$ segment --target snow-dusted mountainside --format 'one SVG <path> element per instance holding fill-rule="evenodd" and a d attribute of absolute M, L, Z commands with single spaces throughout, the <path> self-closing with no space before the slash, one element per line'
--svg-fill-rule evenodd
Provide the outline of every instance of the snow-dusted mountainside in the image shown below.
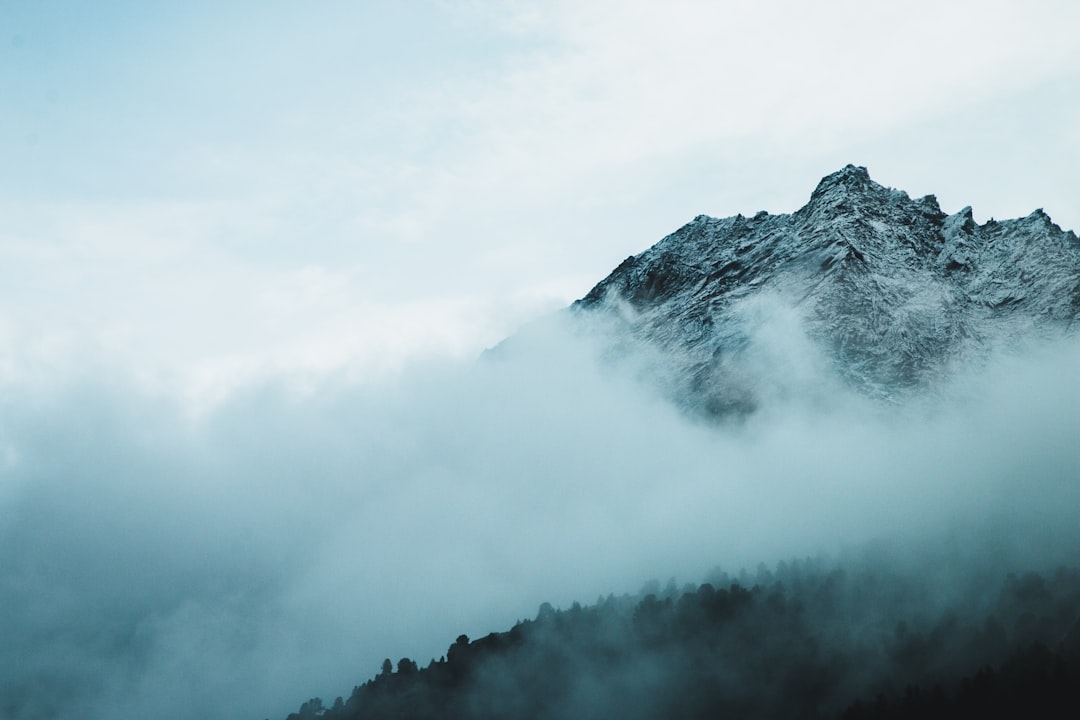
<path fill-rule="evenodd" d="M 806 205 L 792 214 L 741 216 L 718 219 L 702 215 L 642 253 L 627 259 L 572 307 L 578 315 L 603 313 L 619 326 L 613 337 L 659 350 L 662 380 L 682 403 L 713 413 L 753 409 L 763 393 L 781 392 L 800 375 L 825 369 L 839 381 L 875 397 L 893 398 L 930 385 L 949 374 L 950 368 L 998 347 L 1042 333 L 1059 333 L 1075 326 L 1080 315 L 1080 241 L 1075 233 L 1061 229 L 1040 209 L 1021 219 L 975 223 L 969 207 L 947 216 L 932 195 L 913 200 L 906 193 L 874 183 L 865 168 L 850 165 L 822 180 Z"/>

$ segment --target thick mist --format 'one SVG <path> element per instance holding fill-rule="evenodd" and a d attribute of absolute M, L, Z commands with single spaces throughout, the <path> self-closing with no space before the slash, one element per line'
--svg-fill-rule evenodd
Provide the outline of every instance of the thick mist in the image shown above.
<path fill-rule="evenodd" d="M 700 582 L 716 566 L 730 573 L 791 558 L 885 546 L 893 562 L 937 573 L 943 564 L 962 562 L 991 573 L 1048 568 L 1075 558 L 1080 542 L 1074 509 L 1080 506 L 1080 341 L 1035 342 L 957 369 L 953 382 L 896 405 L 847 394 L 795 333 L 769 325 L 756 338 L 759 365 L 783 380 L 758 411 L 741 422 L 711 423 L 683 416 L 649 381 L 654 359 L 631 355 L 614 362 L 602 349 L 605 330 L 559 316 L 535 325 L 473 364 L 428 363 L 377 387 L 331 377 L 299 389 L 286 378 L 236 393 L 210 412 L 195 416 L 176 399 L 143 391 L 122 375 L 68 378 L 34 388 L 4 386 L 0 408 L 0 718 L 282 717 L 308 697 L 334 698 L 376 673 L 384 657 L 438 658 L 459 633 L 479 636 L 534 615 L 542 601 L 558 606 L 638 589 L 648 579 Z"/>

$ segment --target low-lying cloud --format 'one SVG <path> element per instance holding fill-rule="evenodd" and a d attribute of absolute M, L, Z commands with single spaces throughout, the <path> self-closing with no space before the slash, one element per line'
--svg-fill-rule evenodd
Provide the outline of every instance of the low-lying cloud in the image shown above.
<path fill-rule="evenodd" d="M 299 394 L 282 381 L 237 393 L 211 413 L 195 419 L 180 404 L 116 378 L 59 382 L 50 390 L 4 387 L 0 422 L 0 717 L 282 717 L 308 697 L 341 695 L 376 672 L 383 657 L 437 658 L 460 632 L 475 636 L 506 628 L 548 600 L 556 606 L 634 590 L 650 578 L 698 581 L 715 565 L 731 570 L 879 542 L 914 561 L 936 547 L 1002 572 L 1048 567 L 1075 557 L 1080 545 L 1073 509 L 1079 506 L 1080 342 L 1060 341 L 996 356 L 930 396 L 891 407 L 837 391 L 822 401 L 821 378 L 800 365 L 802 394 L 790 386 L 742 424 L 716 425 L 686 418 L 641 380 L 633 362 L 605 363 L 588 333 L 552 319 L 474 364 L 426 366 L 376 389 L 329 378 Z"/>

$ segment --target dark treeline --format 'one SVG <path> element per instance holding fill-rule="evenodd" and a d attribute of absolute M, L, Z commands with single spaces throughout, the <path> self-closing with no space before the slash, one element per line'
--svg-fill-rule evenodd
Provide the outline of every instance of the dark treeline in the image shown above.
<path fill-rule="evenodd" d="M 474 641 L 461 635 L 445 656 L 421 669 L 410 659 L 384 663 L 381 673 L 327 707 L 318 699 L 309 700 L 288 720 L 347 720 L 491 718 L 843 718 L 847 720 L 950 717 L 1080 717 L 1080 568 L 1060 568 L 1054 572 L 999 575 L 971 573 L 963 579 L 891 569 L 888 563 L 802 560 L 731 577 L 718 572 L 701 586 L 647 586 L 638 596 L 606 597 L 593 605 L 557 610 L 545 603 L 536 618 Z"/>

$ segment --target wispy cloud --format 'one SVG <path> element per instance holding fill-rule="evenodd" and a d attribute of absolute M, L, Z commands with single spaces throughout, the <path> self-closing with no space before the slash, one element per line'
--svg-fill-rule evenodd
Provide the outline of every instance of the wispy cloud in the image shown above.
<path fill-rule="evenodd" d="M 9 702 L 56 702 L 89 718 L 148 713 L 160 717 L 282 715 L 306 696 L 341 694 L 376 669 L 384 656 L 437 657 L 458 632 L 478 636 L 532 614 L 542 600 L 564 605 L 611 592 L 632 591 L 650 577 L 698 580 L 716 564 L 732 571 L 794 556 L 833 553 L 874 539 L 914 550 L 942 539 L 980 558 L 990 546 L 1000 572 L 1063 562 L 1075 554 L 1076 450 L 1075 342 L 999 361 L 957 383 L 946 403 L 887 410 L 841 394 L 803 406 L 796 388 L 745 427 L 725 429 L 692 424 L 622 371 L 600 364 L 588 337 L 553 323 L 536 327 L 500 356 L 462 368 L 426 368 L 380 388 L 337 381 L 309 387 L 302 395 L 275 381 L 239 392 L 197 419 L 164 396 L 149 396 L 126 379 L 99 377 L 47 390 L 7 386 L 0 429 L 0 598 L 5 608 L 0 679 Z M 825 380 L 809 370 L 801 384 L 810 390 Z"/>

